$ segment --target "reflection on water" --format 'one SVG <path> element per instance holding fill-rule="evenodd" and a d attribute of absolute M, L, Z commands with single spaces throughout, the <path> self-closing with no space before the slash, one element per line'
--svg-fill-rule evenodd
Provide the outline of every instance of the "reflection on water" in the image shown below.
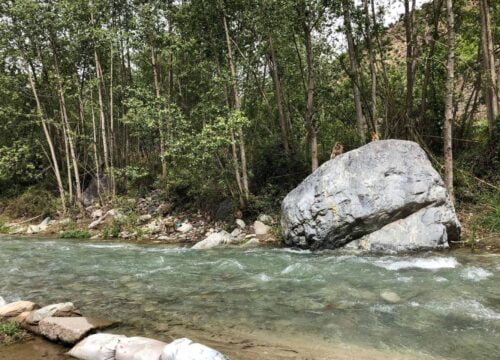
<path fill-rule="evenodd" d="M 271 249 L 198 251 L 186 249 L 111 243 L 96 243 L 61 240 L 2 240 L 0 244 L 0 294 L 8 300 L 27 299 L 42 303 L 72 301 L 88 314 L 124 321 L 124 326 L 134 326 L 151 335 L 175 323 L 190 324 L 194 327 L 247 332 L 270 331 L 284 337 L 314 336 L 331 343 L 343 342 L 384 349 L 413 352 L 456 359 L 491 359 L 500 355 L 500 257 L 430 253 L 412 257 L 350 255 L 337 252 L 312 253 L 282 249 Z M 383 292 L 395 292 L 400 300 L 391 302 L 380 297 Z"/>

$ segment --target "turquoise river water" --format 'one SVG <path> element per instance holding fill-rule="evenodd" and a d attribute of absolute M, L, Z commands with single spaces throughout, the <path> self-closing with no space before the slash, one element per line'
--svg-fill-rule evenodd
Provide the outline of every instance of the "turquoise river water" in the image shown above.
<path fill-rule="evenodd" d="M 454 252 L 421 254 L 410 256 L 371 256 L 330 251 L 315 253 L 285 249 L 225 249 L 202 251 L 156 245 L 142 245 L 102 242 L 31 239 L 0 239 L 0 295 L 7 300 L 26 299 L 45 304 L 72 300 L 85 314 L 122 321 L 117 330 L 159 337 L 178 326 L 191 333 L 219 335 L 217 342 L 223 345 L 225 333 L 240 339 L 259 333 L 272 334 L 293 349 L 294 339 L 319 339 L 324 347 L 351 344 L 364 348 L 432 358 L 461 359 L 500 359 L 500 256 L 492 254 L 474 255 Z M 387 300 L 380 294 L 394 292 L 399 298 Z"/>

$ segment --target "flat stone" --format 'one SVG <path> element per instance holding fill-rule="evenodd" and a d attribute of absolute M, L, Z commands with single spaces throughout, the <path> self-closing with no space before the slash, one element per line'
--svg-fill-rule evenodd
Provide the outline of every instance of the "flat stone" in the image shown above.
<path fill-rule="evenodd" d="M 29 301 L 16 301 L 0 307 L 0 317 L 15 317 L 26 311 L 31 311 L 39 308 L 39 305 Z"/>
<path fill-rule="evenodd" d="M 37 310 L 31 312 L 30 316 L 25 321 L 31 324 L 36 324 L 45 318 L 50 317 L 70 317 L 81 316 L 80 312 L 79 312 L 71 302 L 63 303 L 49 305 Z"/>
<path fill-rule="evenodd" d="M 114 324 L 111 321 L 95 319 L 83 317 L 47 317 L 39 322 L 39 328 L 40 334 L 53 341 L 60 341 L 69 344 L 74 344 L 80 340 L 89 333 L 95 330 L 105 328 Z"/>

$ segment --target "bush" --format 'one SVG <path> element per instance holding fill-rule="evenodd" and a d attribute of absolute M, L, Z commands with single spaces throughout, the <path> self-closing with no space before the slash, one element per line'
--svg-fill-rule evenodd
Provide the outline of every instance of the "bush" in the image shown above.
<path fill-rule="evenodd" d="M 91 237 L 91 233 L 85 230 L 66 230 L 68 231 L 64 231 L 60 234 L 60 238 L 67 239 L 84 239 L 89 238 Z"/>
<path fill-rule="evenodd" d="M 15 218 L 40 216 L 41 218 L 54 215 L 57 209 L 57 200 L 50 191 L 31 187 L 26 190 L 23 194 L 16 198 L 9 200 L 6 207 L 5 212 L 8 216 Z"/>

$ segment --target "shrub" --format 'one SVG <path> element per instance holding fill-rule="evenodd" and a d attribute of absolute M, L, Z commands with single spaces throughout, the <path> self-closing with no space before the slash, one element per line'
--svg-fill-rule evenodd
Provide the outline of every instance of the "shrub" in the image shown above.
<path fill-rule="evenodd" d="M 68 231 L 64 231 L 60 234 L 60 238 L 67 239 L 82 239 L 89 238 L 91 237 L 91 233 L 85 230 L 66 230 Z"/>
<path fill-rule="evenodd" d="M 7 205 L 5 211 L 6 214 L 14 218 L 29 217 L 39 216 L 43 218 L 44 217 L 53 215 L 57 209 L 57 201 L 51 192 L 42 189 L 32 188 L 27 189 L 23 194 L 16 198 L 10 200 Z"/>
<path fill-rule="evenodd" d="M 27 338 L 28 334 L 16 323 L 12 322 L 0 322 L 0 345 L 6 345 L 15 343 L 23 340 Z"/>

